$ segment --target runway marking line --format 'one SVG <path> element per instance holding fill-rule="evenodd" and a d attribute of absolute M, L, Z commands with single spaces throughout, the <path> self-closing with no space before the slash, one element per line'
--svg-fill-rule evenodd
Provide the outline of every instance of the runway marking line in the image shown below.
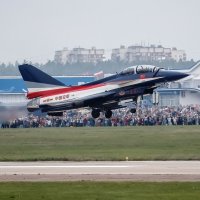
<path fill-rule="evenodd" d="M 128 167 L 132 168 L 134 166 L 95 166 L 97 165 L 91 166 L 92 165 L 86 166 L 76 166 L 78 165 L 74 166 L 45 166 L 41 165 L 43 166 L 0 166 L 0 170 L 2 167 L 2 169 L 13 168 L 130 168 Z"/>

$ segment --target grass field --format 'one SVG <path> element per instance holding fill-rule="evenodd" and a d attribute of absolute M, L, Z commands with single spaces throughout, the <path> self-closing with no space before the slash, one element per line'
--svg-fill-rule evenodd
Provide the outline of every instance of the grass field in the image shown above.
<path fill-rule="evenodd" d="M 94 128 L 51 128 L 29 129 L 0 129 L 0 161 L 12 161 L 25 160 L 29 161 L 33 160 L 70 160 L 74 161 L 93 160 L 125 160 L 125 156 L 132 160 L 200 160 L 200 126 L 183 126 L 177 127 L 155 126 L 153 127 L 108 127 L 102 128 L 98 127 Z"/>
<path fill-rule="evenodd" d="M 19 183 L 16 182 L 12 183 L 0 183 L 0 200 L 8 200 L 12 199 L 21 200 L 46 200 L 44 199 L 53 200 L 59 200 L 68 199 L 79 200 L 83 199 L 92 200 L 108 200 L 112 199 L 129 200 L 146 200 L 144 199 L 153 200 L 195 200 L 200 199 L 200 183 L 138 183 L 124 182 L 118 183 L 106 182 L 77 182 L 55 183 Z"/>

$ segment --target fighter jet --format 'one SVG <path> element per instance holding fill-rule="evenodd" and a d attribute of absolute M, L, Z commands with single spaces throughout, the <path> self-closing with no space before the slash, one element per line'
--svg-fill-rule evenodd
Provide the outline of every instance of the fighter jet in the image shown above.
<path fill-rule="evenodd" d="M 151 65 L 141 65 L 129 67 L 120 72 L 105 78 L 88 83 L 78 86 L 67 86 L 61 82 L 45 73 L 32 65 L 24 64 L 19 66 L 19 70 L 27 87 L 27 98 L 31 99 L 27 105 L 28 112 L 33 112 L 37 110 L 48 113 L 48 115 L 57 116 L 62 116 L 64 111 L 71 109 L 75 109 L 83 107 L 89 107 L 92 111 L 91 113 L 93 118 L 97 118 L 100 116 L 100 112 L 104 113 L 106 118 L 110 118 L 112 115 L 112 110 L 124 107 L 121 102 L 126 100 L 134 102 L 137 102 L 138 97 L 148 94 L 152 94 L 155 88 L 164 83 L 175 81 L 187 76 L 189 74 L 167 70 Z M 131 108 L 132 113 L 136 112 L 136 108 Z"/>

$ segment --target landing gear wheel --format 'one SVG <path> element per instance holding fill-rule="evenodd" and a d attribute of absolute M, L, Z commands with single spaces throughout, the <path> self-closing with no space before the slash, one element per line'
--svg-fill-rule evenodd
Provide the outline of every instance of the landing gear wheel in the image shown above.
<path fill-rule="evenodd" d="M 136 108 L 131 108 L 130 111 L 132 113 L 136 113 Z"/>
<path fill-rule="evenodd" d="M 100 115 L 100 110 L 96 109 L 93 109 L 91 113 L 92 117 L 94 118 L 98 118 Z"/>
<path fill-rule="evenodd" d="M 112 114 L 112 111 L 111 110 L 107 110 L 105 113 L 105 117 L 107 118 L 111 118 Z"/>

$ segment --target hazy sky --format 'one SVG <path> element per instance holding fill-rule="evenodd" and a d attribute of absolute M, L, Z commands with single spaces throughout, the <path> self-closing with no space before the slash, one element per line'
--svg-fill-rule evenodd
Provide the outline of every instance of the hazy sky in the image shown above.
<path fill-rule="evenodd" d="M 46 62 L 48 59 L 53 60 L 55 50 L 59 50 L 65 47 L 72 48 L 77 46 L 88 48 L 95 46 L 98 48 L 105 48 L 107 53 L 121 45 L 141 44 L 141 42 L 146 44 L 160 44 L 166 47 L 175 47 L 185 50 L 189 59 L 193 58 L 196 60 L 200 59 L 200 0 L 0 0 L 0 62 L 12 62 L 25 60 L 36 62 Z"/>

